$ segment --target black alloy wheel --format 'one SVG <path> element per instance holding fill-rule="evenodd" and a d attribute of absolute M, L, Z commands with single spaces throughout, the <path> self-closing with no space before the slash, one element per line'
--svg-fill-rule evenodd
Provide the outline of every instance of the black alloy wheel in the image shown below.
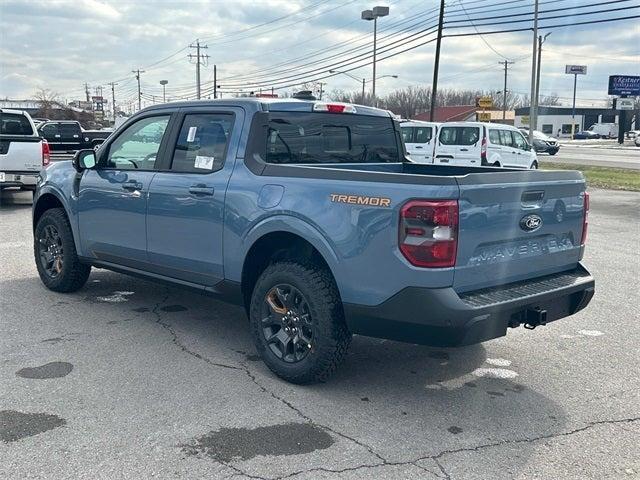
<path fill-rule="evenodd" d="M 49 224 L 43 228 L 39 237 L 37 240 L 39 257 L 40 262 L 43 269 L 50 278 L 55 279 L 60 275 L 63 269 L 64 261 L 64 251 L 62 239 L 57 229 L 54 225 Z"/>
<path fill-rule="evenodd" d="M 307 299 L 297 288 L 289 284 L 278 284 L 268 291 L 263 303 L 261 314 L 262 322 L 262 331 L 268 347 L 276 357 L 287 363 L 297 363 L 306 358 L 312 348 L 313 342 L 313 324 Z"/>

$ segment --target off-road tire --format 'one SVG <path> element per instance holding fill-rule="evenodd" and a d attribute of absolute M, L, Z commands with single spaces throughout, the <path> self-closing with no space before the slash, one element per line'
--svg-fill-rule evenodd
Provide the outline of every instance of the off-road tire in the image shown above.
<path fill-rule="evenodd" d="M 83 287 L 87 280 L 90 274 L 91 266 L 81 263 L 78 257 L 72 232 L 69 222 L 64 209 L 60 208 L 54 208 L 46 211 L 38 221 L 35 229 L 34 240 L 34 256 L 39 275 L 41 280 L 47 288 L 53 291 L 64 293 L 68 293 L 76 291 Z M 48 225 L 53 225 L 59 234 L 62 244 L 64 255 L 61 272 L 55 277 L 50 276 L 42 265 L 39 256 L 39 240 L 42 235 L 42 230 Z"/>
<path fill-rule="evenodd" d="M 344 359 L 351 341 L 351 334 L 346 326 L 342 305 L 335 282 L 330 272 L 325 267 L 311 263 L 301 263 L 294 261 L 281 261 L 270 264 L 262 273 L 255 284 L 250 303 L 250 326 L 256 349 L 265 363 L 276 375 L 289 382 L 297 384 L 305 384 L 323 382 L 332 375 Z M 308 305 L 313 327 L 313 339 L 311 349 L 303 359 L 295 363 L 288 363 L 274 354 L 268 346 L 262 327 L 262 309 L 268 292 L 278 284 L 290 284 L 303 294 Z"/>

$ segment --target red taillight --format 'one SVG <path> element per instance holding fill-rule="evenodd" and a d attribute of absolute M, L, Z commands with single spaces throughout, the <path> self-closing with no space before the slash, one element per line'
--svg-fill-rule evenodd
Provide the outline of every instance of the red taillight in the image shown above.
<path fill-rule="evenodd" d="M 444 267 L 451 267 L 455 265 L 457 246 L 458 220 L 458 202 L 454 200 L 413 200 L 405 204 L 400 211 L 399 236 L 399 247 L 404 256 L 412 265 L 431 268 Z"/>
<path fill-rule="evenodd" d="M 45 167 L 49 165 L 50 163 L 50 148 L 47 141 L 43 139 L 41 143 L 42 147 L 42 166 Z"/>
<path fill-rule="evenodd" d="M 487 163 L 487 141 L 486 137 L 483 137 L 481 145 L 481 164 L 484 165 Z"/>
<path fill-rule="evenodd" d="M 588 218 L 589 210 L 590 206 L 589 193 L 585 191 L 583 199 L 583 226 L 580 245 L 585 245 L 587 237 L 588 225 Z"/>

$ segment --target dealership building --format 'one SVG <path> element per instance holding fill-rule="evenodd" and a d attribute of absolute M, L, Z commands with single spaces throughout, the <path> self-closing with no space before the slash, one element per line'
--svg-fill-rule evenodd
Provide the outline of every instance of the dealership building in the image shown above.
<path fill-rule="evenodd" d="M 572 112 L 572 107 L 543 106 L 538 107 L 537 125 L 537 129 L 548 135 L 567 138 L 571 136 Z M 574 120 L 575 126 L 575 131 L 587 130 L 592 125 L 598 123 L 618 123 L 619 119 L 619 111 L 608 108 L 590 108 L 576 107 Z M 529 107 L 515 108 L 515 126 L 519 128 L 528 128 L 529 124 Z M 628 125 L 625 131 L 632 130 L 633 123 L 637 124 L 633 111 L 629 111 L 626 116 Z"/>

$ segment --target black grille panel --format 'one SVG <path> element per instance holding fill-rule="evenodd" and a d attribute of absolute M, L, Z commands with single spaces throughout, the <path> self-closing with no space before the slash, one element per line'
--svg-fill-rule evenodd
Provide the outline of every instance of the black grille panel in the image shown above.
<path fill-rule="evenodd" d="M 564 272 L 521 282 L 517 282 L 506 285 L 478 290 L 461 294 L 460 298 L 468 305 L 475 308 L 489 306 L 524 298 L 571 286 L 577 284 L 591 276 L 588 273 L 580 268 L 569 272 Z"/>

